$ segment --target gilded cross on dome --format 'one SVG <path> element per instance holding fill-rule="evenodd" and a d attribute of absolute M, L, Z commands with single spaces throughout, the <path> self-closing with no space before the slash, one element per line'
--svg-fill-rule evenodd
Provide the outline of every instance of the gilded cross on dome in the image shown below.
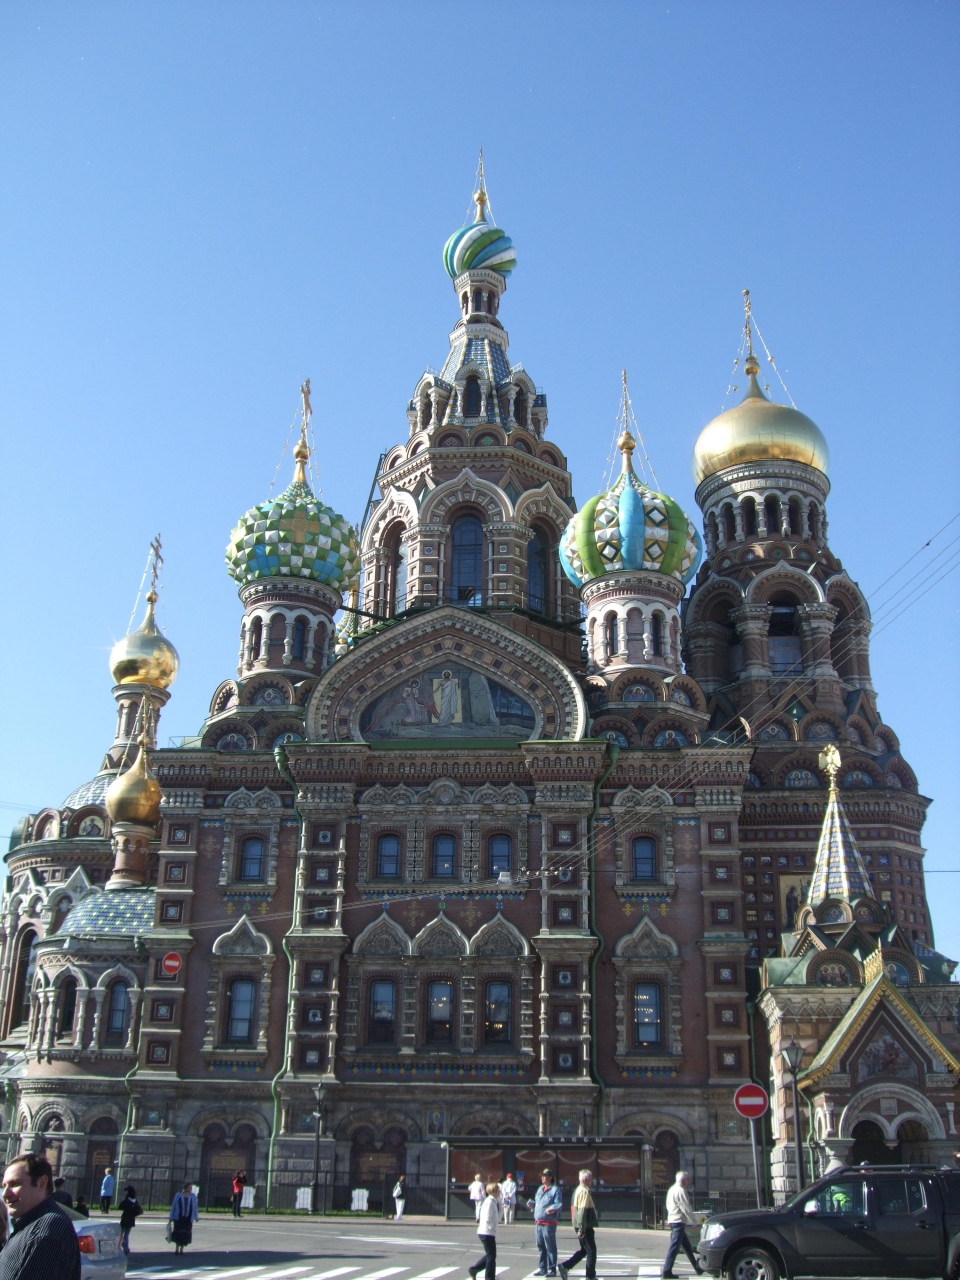
<path fill-rule="evenodd" d="M 837 785 L 837 776 L 841 767 L 841 758 L 839 750 L 835 743 L 831 743 L 820 753 L 819 760 L 820 767 L 827 773 L 831 789 L 835 789 Z"/>

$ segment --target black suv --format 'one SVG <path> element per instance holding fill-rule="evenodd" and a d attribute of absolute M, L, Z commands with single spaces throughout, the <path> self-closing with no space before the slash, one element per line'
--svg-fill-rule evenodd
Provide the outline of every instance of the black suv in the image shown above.
<path fill-rule="evenodd" d="M 706 1219 L 697 1250 L 700 1264 L 708 1272 L 735 1280 L 778 1280 L 797 1277 L 936 1277 L 960 1280 L 960 1171 L 926 1166 L 865 1166 L 839 1169 L 815 1182 L 780 1208 L 727 1213 Z"/>

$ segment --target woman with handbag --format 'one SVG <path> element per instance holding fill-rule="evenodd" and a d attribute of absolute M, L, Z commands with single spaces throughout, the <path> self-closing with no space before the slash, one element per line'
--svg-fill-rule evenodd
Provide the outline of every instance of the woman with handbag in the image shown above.
<path fill-rule="evenodd" d="M 191 1183 L 186 1182 L 182 1191 L 178 1191 L 174 1197 L 169 1214 L 167 1240 L 175 1244 L 176 1254 L 182 1254 L 185 1246 L 192 1243 L 192 1225 L 199 1217 L 196 1196 L 193 1192 Z"/>

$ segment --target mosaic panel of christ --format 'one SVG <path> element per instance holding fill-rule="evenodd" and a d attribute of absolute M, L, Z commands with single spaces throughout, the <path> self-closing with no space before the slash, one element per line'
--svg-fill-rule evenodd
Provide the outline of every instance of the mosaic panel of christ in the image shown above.
<path fill-rule="evenodd" d="M 520 696 L 477 671 L 455 663 L 446 663 L 407 679 L 381 695 L 363 710 L 360 721 L 360 733 L 365 740 L 404 739 L 426 739 L 502 738 L 516 740 L 529 738 L 536 725 L 534 710 Z"/>

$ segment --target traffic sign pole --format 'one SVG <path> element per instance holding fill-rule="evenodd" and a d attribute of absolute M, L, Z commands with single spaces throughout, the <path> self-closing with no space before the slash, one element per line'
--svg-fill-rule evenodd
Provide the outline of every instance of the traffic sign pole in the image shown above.
<path fill-rule="evenodd" d="M 762 1086 L 754 1084 L 740 1086 L 735 1092 L 733 1101 L 735 1108 L 740 1115 L 749 1120 L 751 1129 L 751 1140 L 755 1180 L 755 1185 L 758 1209 L 762 1207 L 763 1196 L 760 1173 L 756 1127 L 757 1123 L 767 1111 L 769 1103 L 768 1095 Z"/>
<path fill-rule="evenodd" d="M 756 1196 L 758 1209 L 763 1208 L 763 1198 L 758 1153 L 758 1148 L 756 1127 L 758 1122 L 751 1119 L 750 1124 L 753 1162 L 754 1168 Z"/>

